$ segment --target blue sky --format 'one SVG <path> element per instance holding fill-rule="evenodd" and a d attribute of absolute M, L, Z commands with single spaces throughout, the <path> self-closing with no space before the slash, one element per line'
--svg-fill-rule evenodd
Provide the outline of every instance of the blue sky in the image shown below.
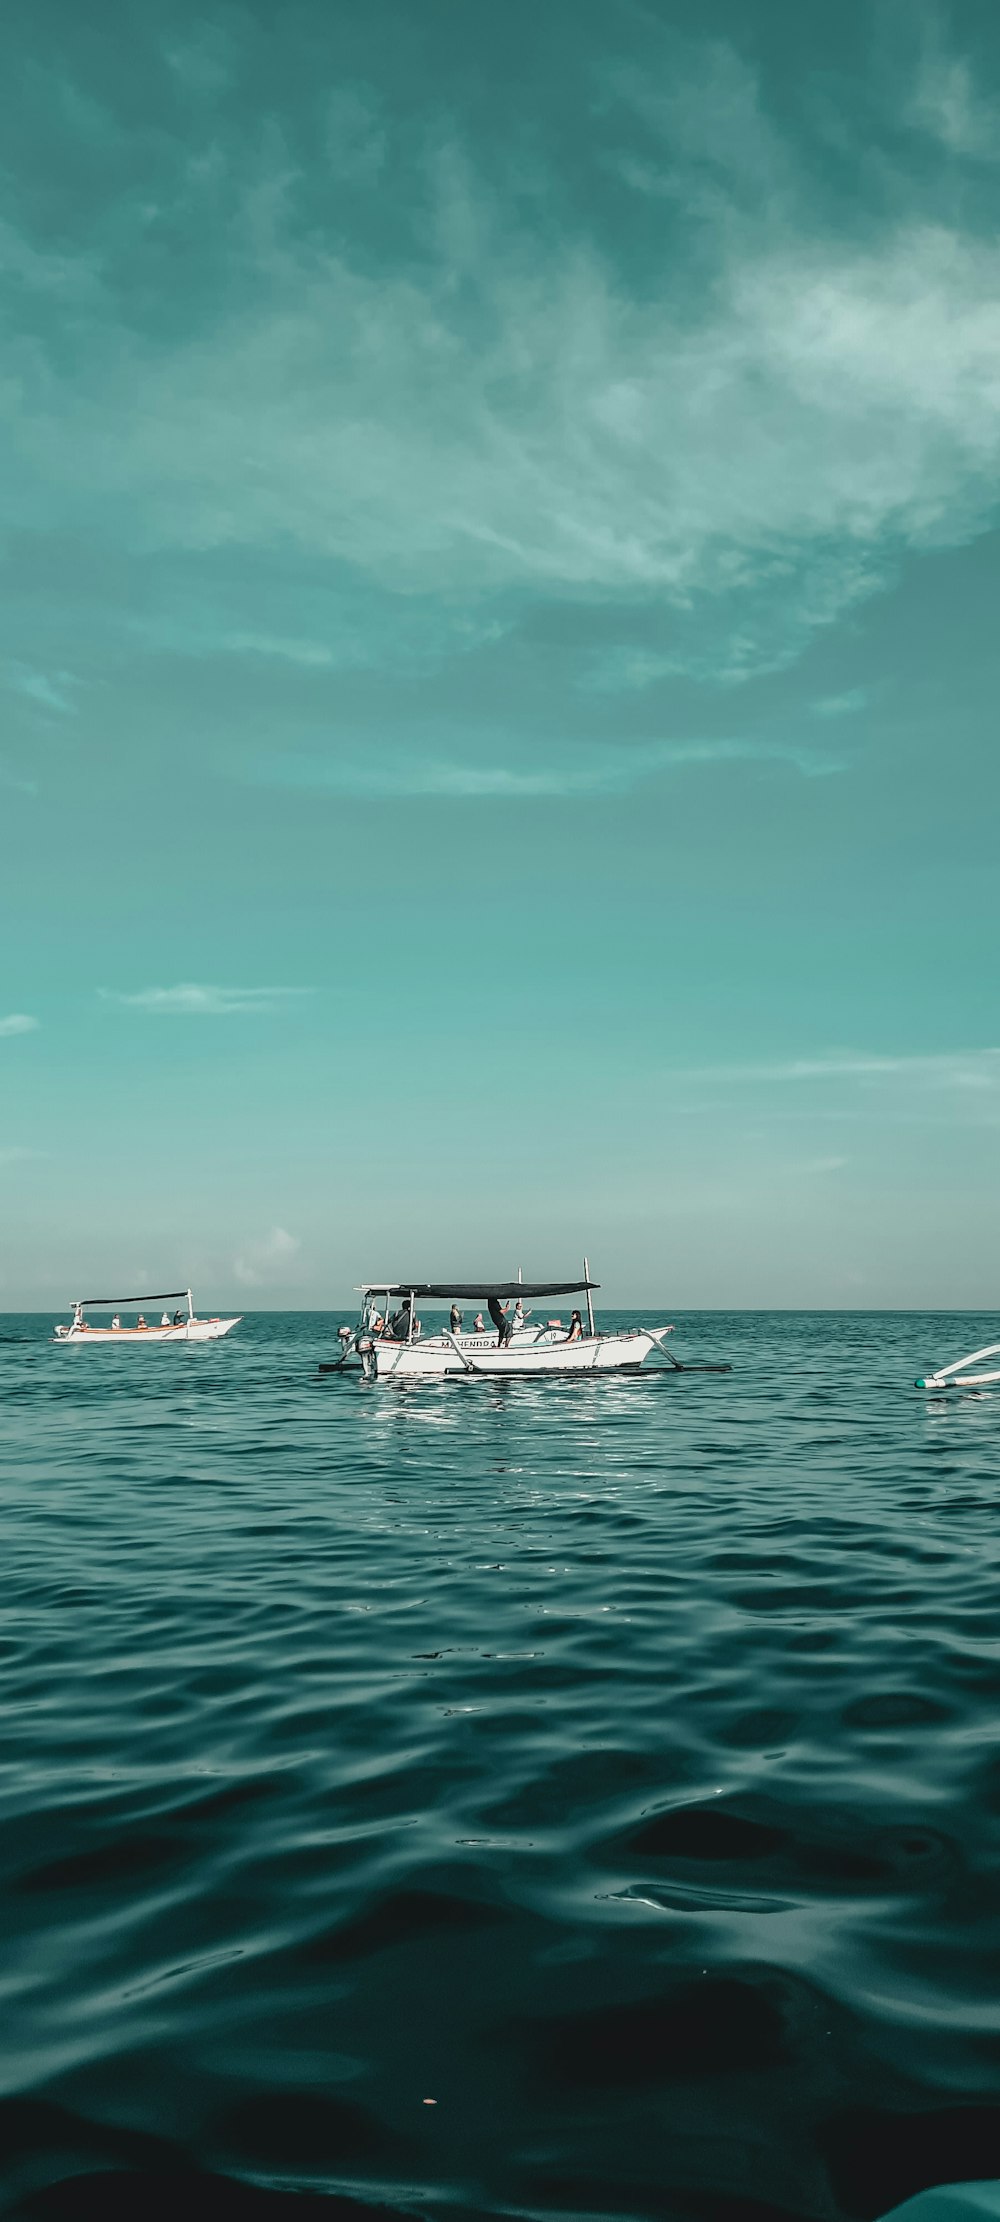
<path fill-rule="evenodd" d="M 0 733 L 4 978 L 0 1007 L 0 1305 L 58 1305 L 94 1281 L 193 1282 L 210 1303 L 341 1304 L 362 1275 L 572 1269 L 586 1246 L 613 1304 L 992 1305 L 1000 1058 L 995 985 L 1000 414 L 1000 25 L 986 6 L 690 4 L 469 7 L 464 0 L 81 8 L 71 0 L 13 0 L 4 113 Z"/>

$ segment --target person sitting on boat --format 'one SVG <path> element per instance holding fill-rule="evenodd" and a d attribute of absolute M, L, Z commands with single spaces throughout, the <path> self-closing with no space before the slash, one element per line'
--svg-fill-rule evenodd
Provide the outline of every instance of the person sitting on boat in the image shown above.
<path fill-rule="evenodd" d="M 477 1313 L 473 1325 L 473 1333 L 480 1334 L 487 1332 L 481 1311 Z"/>
<path fill-rule="evenodd" d="M 526 1317 L 521 1297 L 516 1298 L 512 1323 L 512 1332 L 516 1333 L 523 1330 Z"/>
<path fill-rule="evenodd" d="M 487 1301 L 487 1308 L 498 1333 L 498 1347 L 502 1348 L 509 1343 L 512 1332 L 512 1323 L 507 1314 L 507 1307 L 500 1304 L 499 1298 L 491 1294 Z"/>
<path fill-rule="evenodd" d="M 140 1314 L 137 1319 L 136 1325 L 138 1330 L 147 1330 L 147 1325 L 144 1316 Z"/>
<path fill-rule="evenodd" d="M 171 1323 L 169 1315 L 165 1312 L 164 1312 L 161 1318 L 161 1327 L 169 1327 Z"/>
<path fill-rule="evenodd" d="M 368 1323 L 369 1331 L 375 1335 L 381 1335 L 385 1330 L 386 1322 L 382 1314 L 375 1309 L 371 1314 Z"/>
<path fill-rule="evenodd" d="M 111 1326 L 113 1331 L 119 1331 L 121 1326 L 120 1316 L 116 1313 L 112 1319 Z"/>
<path fill-rule="evenodd" d="M 573 1309 L 571 1316 L 571 1321 L 567 1339 L 571 1341 L 582 1338 L 583 1333 L 581 1313 L 578 1309 Z"/>
<path fill-rule="evenodd" d="M 449 1326 L 452 1334 L 456 1334 L 461 1330 L 463 1322 L 463 1313 L 457 1305 L 453 1303 L 450 1313 Z"/>
<path fill-rule="evenodd" d="M 404 1341 L 418 1338 L 422 1332 L 420 1319 L 414 1318 L 411 1326 L 411 1298 L 407 1296 L 402 1299 L 401 1308 L 392 1318 L 389 1324 L 389 1332 L 394 1339 Z"/>
<path fill-rule="evenodd" d="M 173 1316 L 173 1320 L 172 1324 L 176 1326 L 183 1324 L 184 1319 L 184 1315 L 182 1311 L 178 1309 Z"/>

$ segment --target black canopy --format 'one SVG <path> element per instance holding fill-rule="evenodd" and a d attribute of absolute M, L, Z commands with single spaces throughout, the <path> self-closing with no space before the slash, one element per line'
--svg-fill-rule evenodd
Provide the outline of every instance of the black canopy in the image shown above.
<path fill-rule="evenodd" d="M 189 1292 L 186 1288 L 178 1291 L 149 1294 L 138 1296 L 119 1296 L 104 1298 L 80 1300 L 80 1308 L 113 1307 L 118 1304 L 139 1305 L 175 1300 L 181 1297 L 188 1297 Z"/>
<path fill-rule="evenodd" d="M 597 1288 L 600 1284 L 582 1280 L 574 1283 L 479 1282 L 470 1284 L 454 1282 L 430 1284 L 415 1282 L 387 1285 L 384 1281 L 362 1285 L 360 1292 L 366 1295 L 378 1293 L 396 1297 L 412 1295 L 416 1298 L 460 1298 L 467 1301 L 487 1300 L 491 1297 L 506 1298 L 537 1298 L 569 1295 Z"/>

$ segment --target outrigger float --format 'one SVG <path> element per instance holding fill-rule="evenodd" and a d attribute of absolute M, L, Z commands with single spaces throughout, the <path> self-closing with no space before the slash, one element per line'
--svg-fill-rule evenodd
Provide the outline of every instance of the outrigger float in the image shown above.
<path fill-rule="evenodd" d="M 56 1325 L 53 1340 L 61 1345 L 112 1346 L 116 1347 L 172 1342 L 206 1342 L 224 1337 L 238 1324 L 241 1317 L 198 1319 L 195 1314 L 191 1289 L 150 1295 L 79 1300 L 74 1304 L 72 1325 Z M 172 1321 L 164 1317 L 158 1322 L 147 1325 L 142 1315 L 142 1307 L 175 1302 L 186 1300 L 187 1315 L 175 1314 Z M 114 1316 L 109 1326 L 94 1326 L 83 1316 L 90 1310 L 111 1311 Z M 118 1307 L 140 1307 L 136 1324 L 122 1326 Z"/>
<path fill-rule="evenodd" d="M 574 1282 L 532 1283 L 521 1281 L 429 1282 L 379 1282 L 360 1285 L 361 1311 L 357 1327 L 340 1327 L 341 1356 L 320 1369 L 327 1373 L 359 1368 L 364 1380 L 474 1376 L 496 1377 L 637 1373 L 652 1350 L 658 1349 L 672 1370 L 729 1371 L 729 1366 L 684 1367 L 662 1347 L 672 1326 L 602 1331 L 594 1323 L 593 1292 L 599 1285 L 591 1280 L 585 1259 L 583 1279 Z M 423 1335 L 415 1309 L 417 1302 L 432 1301 L 489 1305 L 495 1329 L 468 1330 L 461 1324 Z M 586 1326 L 578 1313 L 568 1325 L 558 1318 L 535 1322 L 523 1312 L 525 1302 L 581 1295 L 586 1299 Z M 389 1312 L 394 1299 L 401 1307 L 392 1320 Z M 510 1318 L 503 1317 L 503 1308 L 515 1307 Z"/>
<path fill-rule="evenodd" d="M 978 1365 L 983 1361 L 1000 1357 L 1000 1343 L 978 1349 L 967 1356 L 943 1367 L 934 1373 L 916 1379 L 915 1386 L 919 1389 L 934 1391 L 973 1389 L 1000 1382 L 1000 1367 L 986 1372 L 970 1373 L 967 1369 Z"/>

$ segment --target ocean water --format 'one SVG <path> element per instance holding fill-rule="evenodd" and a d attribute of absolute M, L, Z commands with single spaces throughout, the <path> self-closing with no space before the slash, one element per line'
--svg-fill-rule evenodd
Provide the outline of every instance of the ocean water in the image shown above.
<path fill-rule="evenodd" d="M 933 2182 L 1000 2173 L 1000 1392 L 939 1399 L 913 1391 L 914 1374 L 999 1332 L 977 1316 L 713 1314 L 679 1320 L 677 1355 L 732 1360 L 733 1372 L 611 1380 L 366 1386 L 317 1372 L 336 1347 L 332 1315 L 255 1315 L 215 1347 L 114 1352 L 54 1349 L 41 1318 L 1 1319 L 2 1445 L 0 2159 L 6 2212 L 47 2217 L 274 2216 L 630 2216 L 714 2222 L 868 2217 Z"/>

